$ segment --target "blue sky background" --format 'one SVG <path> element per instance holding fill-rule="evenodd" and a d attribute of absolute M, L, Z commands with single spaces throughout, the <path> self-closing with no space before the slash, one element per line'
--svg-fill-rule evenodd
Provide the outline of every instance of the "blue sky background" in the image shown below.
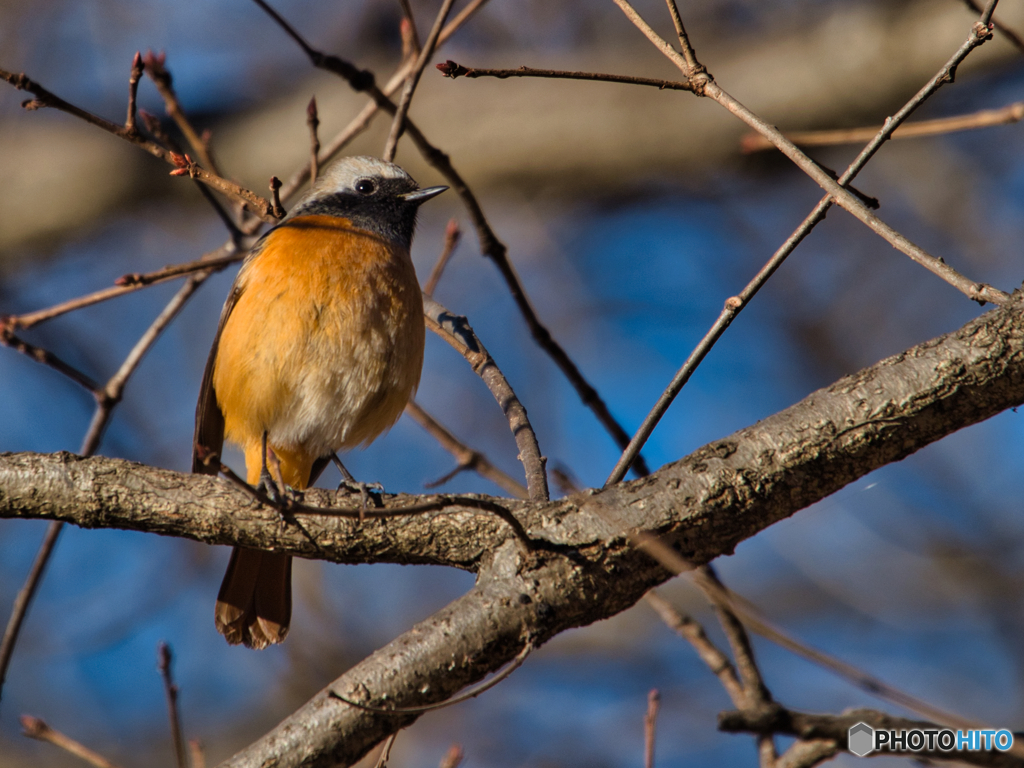
<path fill-rule="evenodd" d="M 126 766 L 172 763 L 155 648 L 162 639 L 173 646 L 186 736 L 205 742 L 211 766 L 253 739 L 354 663 L 467 590 L 473 576 L 439 567 L 296 565 L 294 627 L 286 645 L 259 654 L 226 645 L 213 629 L 212 606 L 228 550 L 136 533 L 67 528 L 25 627 L 0 703 L 0 765 L 71 765 L 71 758 L 19 736 L 18 715 L 32 713 Z M 1009 411 L 871 475 L 761 534 L 716 563 L 726 583 L 752 600 L 787 631 L 940 707 L 1010 729 L 1021 729 L 1024 659 L 1021 655 L 1021 416 Z M 645 196 L 608 188 L 582 198 L 487 194 L 482 201 L 543 319 L 629 431 L 635 428 L 730 295 L 736 294 L 821 196 L 815 186 L 783 161 L 738 158 L 695 179 L 659 177 Z M 791 404 L 834 379 L 967 322 L 979 309 L 842 213 L 834 210 L 730 329 L 670 410 L 643 453 L 655 468 Z M 499 687 L 472 702 L 424 717 L 398 739 L 392 766 L 433 766 L 454 740 L 465 745 L 467 766 L 639 765 L 647 691 L 660 688 L 659 765 L 753 765 L 752 739 L 718 734 L 714 716 L 732 705 L 693 652 L 642 605 L 600 625 L 566 633 L 548 644 Z M 105 114 L 121 115 L 126 65 L 136 49 L 169 50 L 176 86 L 187 108 L 208 115 L 251 108 L 307 71 L 300 55 L 268 32 L 266 18 L 242 0 L 54 3 L 12 17 L 0 49 L 0 67 L 27 72 L 67 99 Z M 973 277 L 1010 291 L 1021 282 L 1019 243 L 1024 241 L 1024 166 L 1019 125 L 887 147 L 857 185 L 882 199 L 884 220 Z M 528 408 L 546 456 L 587 486 L 600 485 L 619 453 L 548 358 L 534 346 L 499 276 L 468 231 L 437 292 L 440 301 L 468 317 Z M 18 250 L 18 267 L 0 273 L 0 313 L 21 313 L 109 285 L 114 277 L 191 259 L 223 242 L 224 230 L 211 212 L 186 201 L 157 199 L 114 214 L 72 238 Z M 199 380 L 232 270 L 210 280 L 137 370 L 98 452 L 185 471 Z M 0 451 L 77 451 L 94 405 L 78 387 L 10 350 L 0 350 Z M 111 374 L 178 285 L 159 286 L 61 318 L 25 335 L 102 381 Z M 430 337 L 419 402 L 462 438 L 515 477 L 521 475 L 508 429 L 483 384 L 446 345 Z M 404 418 L 385 438 L 345 460 L 357 477 L 382 481 L 389 491 L 417 492 L 454 463 L 418 426 Z M 754 640 L 767 682 L 778 700 L 800 710 L 830 712 L 865 704 L 905 715 L 769 643 Z M 292 22 L 357 57 L 396 43 L 384 23 L 395 11 L 382 3 L 322 4 L 278 2 Z M 572 49 L 584 36 L 573 22 L 539 5 L 494 3 L 460 45 Z M 925 118 L 999 106 L 1023 97 L 1024 67 L 1018 63 L 946 89 L 923 110 Z M 5 617 L 47 523 L 0 521 L 0 613 Z M 413 252 L 421 278 L 430 272 L 449 217 L 470 225 L 453 194 L 425 207 Z M 707 3 L 698 11 L 750 30 L 805 3 Z M 0 89 L 0 152 L 18 151 L 2 139 L 3 126 L 53 117 L 19 110 L 20 94 Z M 679 579 L 664 592 L 720 636 L 695 590 Z M 444 489 L 498 493 L 490 483 L 464 472 Z M 848 147 L 814 153 L 828 166 L 842 169 L 856 151 Z M 161 113 L 153 92 L 143 89 L 143 103 Z"/>

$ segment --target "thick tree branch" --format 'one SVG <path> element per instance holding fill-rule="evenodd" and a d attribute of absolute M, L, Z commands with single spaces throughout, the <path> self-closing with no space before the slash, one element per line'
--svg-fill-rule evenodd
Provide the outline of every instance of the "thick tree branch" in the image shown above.
<path fill-rule="evenodd" d="M 58 519 L 86 527 L 114 527 L 187 537 L 213 544 L 241 544 L 338 562 L 436 563 L 475 570 L 481 559 L 510 539 L 521 538 L 501 516 L 514 515 L 534 548 L 600 549 L 586 555 L 597 563 L 625 544 L 625 533 L 636 528 L 661 533 L 691 561 L 698 564 L 730 551 L 735 544 L 879 467 L 902 458 L 947 434 L 1024 402 L 1024 320 L 1017 301 L 986 314 L 953 333 L 925 343 L 843 379 L 779 413 L 662 468 L 651 477 L 546 503 L 477 496 L 389 497 L 388 507 L 437 502 L 438 511 L 362 523 L 298 513 L 297 523 L 276 523 L 278 515 L 222 480 L 158 469 L 115 459 L 77 457 L 70 454 L 5 454 L 0 457 L 0 517 Z M 347 506 L 346 495 L 314 489 L 307 494 L 307 503 Z M 624 557 L 646 562 L 646 557 L 632 551 Z"/>
<path fill-rule="evenodd" d="M 655 532 L 695 564 L 732 551 L 739 542 L 885 464 L 896 461 L 946 435 L 1024 402 L 1024 316 L 1017 296 L 1005 306 L 984 315 L 955 332 L 920 345 L 841 380 L 781 412 L 660 469 L 650 477 L 552 502 L 530 502 L 478 496 L 389 497 L 388 507 L 435 500 L 440 508 L 413 516 L 357 521 L 304 514 L 289 523 L 221 480 L 160 470 L 119 460 L 56 455 L 14 454 L 0 457 L 0 517 L 61 519 L 86 527 L 119 527 L 187 537 L 214 544 L 237 543 L 339 562 L 437 563 L 478 571 L 481 579 L 473 590 L 351 670 L 330 687 L 340 696 L 376 706 L 411 706 L 440 701 L 512 660 L 528 642 L 538 645 L 565 629 L 590 623 L 625 609 L 670 573 L 630 545 L 626 534 L 637 529 Z M 326 690 L 227 765 L 323 766 L 353 760 L 414 716 L 383 717 L 339 702 Z M 307 502 L 349 504 L 335 494 L 317 490 L 308 493 Z"/>

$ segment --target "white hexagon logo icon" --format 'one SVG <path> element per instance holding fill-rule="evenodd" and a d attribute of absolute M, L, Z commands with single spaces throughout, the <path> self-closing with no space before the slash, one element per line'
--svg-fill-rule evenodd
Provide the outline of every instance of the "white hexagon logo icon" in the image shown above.
<path fill-rule="evenodd" d="M 848 732 L 848 751 L 859 757 L 865 757 L 873 751 L 874 733 L 874 729 L 861 721 L 850 728 Z"/>

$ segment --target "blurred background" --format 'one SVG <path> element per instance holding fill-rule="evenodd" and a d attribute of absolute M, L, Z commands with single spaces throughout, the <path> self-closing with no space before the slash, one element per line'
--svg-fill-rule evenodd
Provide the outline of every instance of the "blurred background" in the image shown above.
<path fill-rule="evenodd" d="M 739 291 L 821 197 L 820 189 L 776 154 L 741 155 L 742 126 L 718 107 L 682 93 L 616 85 L 545 80 L 446 80 L 428 68 L 410 114 L 476 190 L 543 320 L 630 433 L 634 430 L 728 297 Z M 33 714 L 127 767 L 174 764 L 155 649 L 161 639 L 172 646 L 186 737 L 202 741 L 211 766 L 253 740 L 354 663 L 470 588 L 473 575 L 439 568 L 296 563 L 294 627 L 285 645 L 260 653 L 228 647 L 213 629 L 213 602 L 229 551 L 135 533 L 66 528 L 23 631 L 0 702 L 0 767 L 74 765 L 74 758 L 19 735 L 18 715 Z M 1021 416 L 1007 412 L 890 466 L 766 531 L 715 563 L 724 580 L 793 634 L 949 711 L 1014 730 L 1024 727 Z M 309 156 L 304 106 L 316 94 L 325 144 L 364 104 L 340 81 L 312 73 L 303 54 L 254 4 L 240 0 L 0 0 L 0 68 L 26 74 L 77 106 L 121 122 L 134 51 L 164 51 L 180 100 L 197 125 L 212 131 L 214 151 L 227 175 L 263 194 L 270 175 L 286 178 Z M 820 386 L 968 321 L 980 309 L 838 210 L 833 210 L 721 340 L 669 412 L 643 452 L 653 469 L 793 403 Z M 471 702 L 424 717 L 397 738 L 391 766 L 435 766 L 452 742 L 462 743 L 469 766 L 641 765 L 647 691 L 663 693 L 657 743 L 658 765 L 755 765 L 753 739 L 717 733 L 714 716 L 732 704 L 693 651 L 641 605 L 611 620 L 558 636 L 501 685 Z M 0 314 L 23 313 L 107 286 L 118 276 L 194 259 L 225 241 L 225 230 L 193 185 L 131 146 L 64 114 L 20 109 L 27 95 L 3 84 L 0 100 Z M 726 90 L 783 130 L 879 124 L 925 83 L 965 40 L 975 15 L 959 0 L 696 0 L 681 7 L 698 55 Z M 1024 134 L 1013 126 L 889 144 L 858 178 L 857 188 L 882 200 L 881 218 L 964 273 L 1008 291 L 1018 286 L 1024 225 Z M 546 355 L 536 347 L 493 265 L 484 258 L 454 193 L 424 207 L 413 253 L 421 278 L 429 274 L 452 216 L 468 229 L 435 295 L 471 322 L 528 409 L 545 456 L 582 486 L 600 486 L 619 452 Z M 554 67 L 671 78 L 679 76 L 609 2 L 489 2 L 435 58 L 480 67 Z M 199 381 L 233 269 L 208 281 L 136 371 L 99 449 L 101 454 L 187 471 Z M 77 451 L 95 405 L 78 386 L 11 350 L 0 350 L 0 451 Z M 165 284 L 65 316 L 23 334 L 102 382 L 108 378 L 178 286 Z M 520 479 L 514 443 L 490 393 L 452 349 L 430 337 L 418 401 L 465 442 Z M 388 76 L 400 60 L 399 4 L 393 0 L 327 3 L 280 0 L 275 5 L 312 44 Z M 1024 58 L 997 34 L 914 118 L 963 114 L 1024 100 Z M 452 469 L 454 461 L 417 425 L 404 417 L 387 436 L 345 460 L 357 477 L 412 494 Z M 902 713 L 778 648 L 754 639 L 767 683 L 778 700 L 795 709 L 835 713 L 859 705 Z M 0 616 L 5 621 L 48 523 L 0 521 Z M 721 638 L 700 598 L 683 578 L 664 592 Z M 424 185 L 442 182 L 405 141 L 396 158 Z M 348 152 L 380 154 L 389 125 L 380 120 Z M 462 472 L 442 487 L 448 491 L 501 493 L 484 479 Z M 662 2 L 643 0 L 637 8 L 668 39 L 673 29 Z M 836 147 L 810 153 L 841 173 L 858 147 Z M 996 14 L 1024 31 L 1024 7 L 1004 0 Z M 163 102 L 144 78 L 139 106 L 162 117 Z M 439 3 L 411 0 L 423 36 Z"/>

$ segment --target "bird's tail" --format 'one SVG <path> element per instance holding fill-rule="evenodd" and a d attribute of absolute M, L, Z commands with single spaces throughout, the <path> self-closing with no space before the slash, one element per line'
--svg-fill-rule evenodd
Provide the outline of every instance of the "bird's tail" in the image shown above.
<path fill-rule="evenodd" d="M 259 650 L 283 641 L 288 633 L 291 615 L 291 556 L 278 553 L 248 549 L 235 546 L 217 598 L 215 613 L 216 627 L 231 645 L 242 643 L 248 647 Z M 293 489 L 302 490 L 308 486 L 313 459 L 301 453 L 274 448 L 284 482 Z M 262 446 L 246 449 L 247 480 L 254 485 L 259 482 L 262 466 Z"/>

